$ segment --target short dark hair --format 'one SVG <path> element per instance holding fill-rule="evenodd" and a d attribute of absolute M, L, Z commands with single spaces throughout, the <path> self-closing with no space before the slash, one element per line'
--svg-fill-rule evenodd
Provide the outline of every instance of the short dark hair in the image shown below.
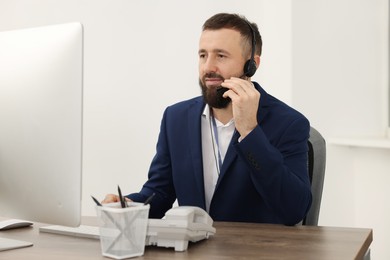
<path fill-rule="evenodd" d="M 257 24 L 249 22 L 244 16 L 237 14 L 219 13 L 214 15 L 204 22 L 202 30 L 216 30 L 225 28 L 230 29 L 236 30 L 241 34 L 244 39 L 246 39 L 250 47 L 249 49 L 251 52 L 252 45 L 252 29 L 254 34 L 256 41 L 255 55 L 261 55 L 262 49 L 262 41 L 260 33 Z M 251 31 L 250 25 L 252 27 Z"/>

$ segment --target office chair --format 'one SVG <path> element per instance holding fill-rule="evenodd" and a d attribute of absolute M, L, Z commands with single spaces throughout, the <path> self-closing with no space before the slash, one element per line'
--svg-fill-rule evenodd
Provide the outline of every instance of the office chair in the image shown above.
<path fill-rule="evenodd" d="M 315 128 L 311 127 L 310 132 L 310 136 L 308 142 L 309 149 L 308 154 L 308 171 L 310 179 L 311 184 L 312 198 L 312 204 L 310 209 L 303 221 L 302 224 L 305 225 L 317 226 L 318 224 L 319 215 L 321 202 L 323 187 L 325 171 L 326 159 L 326 145 L 325 140 L 319 132 Z"/>

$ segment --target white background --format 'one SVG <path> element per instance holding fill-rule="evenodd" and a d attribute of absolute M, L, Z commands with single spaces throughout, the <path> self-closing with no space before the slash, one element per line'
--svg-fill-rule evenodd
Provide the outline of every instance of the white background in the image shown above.
<path fill-rule="evenodd" d="M 95 215 L 90 194 L 102 199 L 106 193 L 116 193 L 116 185 L 120 184 L 124 193 L 137 192 L 146 179 L 148 167 L 153 156 L 163 110 L 171 104 L 200 94 L 198 83 L 197 62 L 198 42 L 202 24 L 209 17 L 218 12 L 233 12 L 242 14 L 259 25 L 264 42 L 261 68 L 252 79 L 257 81 L 270 93 L 303 112 L 327 140 L 328 156 L 327 167 L 320 221 L 320 225 L 335 226 L 369 227 L 374 229 L 374 241 L 372 245 L 372 259 L 390 259 L 390 253 L 387 244 L 390 239 L 390 209 L 388 184 L 390 180 L 390 149 L 384 148 L 340 145 L 335 137 L 365 139 L 375 137 L 385 144 L 388 119 L 388 30 L 389 8 L 387 0 L 271 0 L 196 0 L 191 1 L 169 0 L 0 0 L 0 31 L 68 22 L 78 21 L 84 24 L 84 112 L 83 215 Z"/>

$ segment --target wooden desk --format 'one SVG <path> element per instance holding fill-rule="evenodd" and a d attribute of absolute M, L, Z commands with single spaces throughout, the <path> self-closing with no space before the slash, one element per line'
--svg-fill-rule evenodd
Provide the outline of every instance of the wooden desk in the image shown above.
<path fill-rule="evenodd" d="M 373 238 L 372 229 L 359 228 L 317 227 L 304 226 L 288 227 L 279 225 L 259 224 L 215 222 L 217 233 L 209 239 L 195 243 L 190 243 L 187 252 L 175 252 L 173 248 L 146 247 L 144 256 L 133 259 L 314 259 L 318 260 L 325 259 L 335 260 L 340 259 L 362 259 L 369 248 Z M 43 260 L 48 259 L 62 260 L 77 259 L 109 259 L 101 256 L 100 240 L 80 238 L 39 232 L 40 223 L 35 223 L 33 228 L 27 228 L 4 231 L 0 231 L 0 237 L 24 240 L 34 242 L 34 247 L 23 248 L 0 252 L 0 259 L 26 260 L 31 259 Z M 96 222 L 96 218 L 83 218 L 83 223 L 93 226 Z"/>

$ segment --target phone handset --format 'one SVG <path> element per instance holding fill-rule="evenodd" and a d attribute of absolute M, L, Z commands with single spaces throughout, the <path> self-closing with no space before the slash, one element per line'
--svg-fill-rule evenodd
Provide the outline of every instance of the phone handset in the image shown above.
<path fill-rule="evenodd" d="M 208 213 L 201 208 L 192 206 L 182 206 L 176 207 L 171 209 L 166 212 L 165 216 L 166 220 L 172 220 L 181 221 L 185 222 L 188 228 L 192 230 L 201 230 L 213 232 L 215 233 L 215 228 L 212 227 L 213 223 L 212 218 L 208 214 Z"/>
<path fill-rule="evenodd" d="M 163 219 L 149 219 L 146 241 L 146 245 L 151 245 L 163 247 L 174 247 L 176 251 L 186 251 L 188 246 L 188 241 L 195 242 L 208 238 L 216 233 L 216 230 L 213 226 L 213 221 L 206 211 L 198 207 L 190 206 L 178 206 L 167 211 Z"/>

